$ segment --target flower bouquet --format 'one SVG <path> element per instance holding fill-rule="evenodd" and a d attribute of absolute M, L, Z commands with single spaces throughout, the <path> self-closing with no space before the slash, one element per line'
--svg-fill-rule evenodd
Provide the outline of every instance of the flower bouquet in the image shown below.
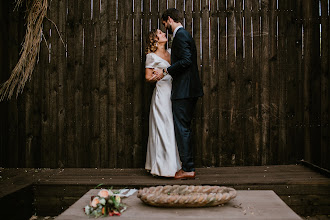
<path fill-rule="evenodd" d="M 107 216 L 113 216 L 115 215 L 120 216 L 122 212 L 126 210 L 127 206 L 125 204 L 121 203 L 121 199 L 119 195 L 117 195 L 110 190 L 102 189 L 101 189 L 98 194 L 97 196 L 92 196 L 90 205 L 85 206 L 84 211 L 86 215 L 94 217 Z"/>

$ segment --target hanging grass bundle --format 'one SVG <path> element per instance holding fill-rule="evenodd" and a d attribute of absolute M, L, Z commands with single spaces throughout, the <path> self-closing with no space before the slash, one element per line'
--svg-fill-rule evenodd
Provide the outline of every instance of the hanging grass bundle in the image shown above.
<path fill-rule="evenodd" d="M 15 92 L 17 97 L 20 92 L 22 92 L 27 81 L 31 79 L 32 74 L 37 58 L 38 54 L 40 50 L 40 45 L 42 38 L 42 26 L 43 20 L 47 14 L 48 0 L 16 0 L 16 8 L 21 6 L 23 1 L 26 1 L 27 9 L 26 26 L 26 32 L 23 45 L 21 52 L 20 58 L 18 62 L 13 70 L 9 79 L 4 83 L 0 87 L 0 101 L 6 99 L 10 99 Z"/>

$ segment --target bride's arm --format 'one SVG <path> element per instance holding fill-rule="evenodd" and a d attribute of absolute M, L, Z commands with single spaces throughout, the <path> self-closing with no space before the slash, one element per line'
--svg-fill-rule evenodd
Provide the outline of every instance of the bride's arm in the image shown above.
<path fill-rule="evenodd" d="M 146 68 L 145 71 L 145 78 L 147 82 L 152 83 L 157 81 L 157 75 L 153 73 L 153 69 L 149 68 Z"/>

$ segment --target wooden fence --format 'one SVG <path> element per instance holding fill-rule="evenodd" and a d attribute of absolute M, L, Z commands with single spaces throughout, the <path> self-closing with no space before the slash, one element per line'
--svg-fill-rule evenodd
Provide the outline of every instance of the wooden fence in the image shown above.
<path fill-rule="evenodd" d="M 193 127 L 196 166 L 221 166 L 287 164 L 303 159 L 329 169 L 329 62 L 329 0 L 135 0 L 52 0 L 43 29 L 48 48 L 44 39 L 32 79 L 18 99 L 1 103 L 1 146 L 0 166 L 25 167 L 105 167 L 115 168 L 144 167 L 148 132 L 149 105 L 153 87 L 144 81 L 145 42 L 148 31 L 154 28 L 164 29 L 159 18 L 166 8 L 175 7 L 184 12 L 184 26 L 194 37 L 198 50 L 200 73 L 205 94 L 198 102 Z M 7 16 L 16 18 L 12 21 L 8 19 L 8 67 L 7 75 L 0 78 L 3 82 L 17 61 L 20 41 L 22 37 L 22 21 L 17 18 L 20 13 L 9 11 Z"/>

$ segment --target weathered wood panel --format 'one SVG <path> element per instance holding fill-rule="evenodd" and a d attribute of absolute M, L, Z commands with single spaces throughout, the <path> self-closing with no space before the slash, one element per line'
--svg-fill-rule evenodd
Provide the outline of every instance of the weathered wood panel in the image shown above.
<path fill-rule="evenodd" d="M 212 105 L 212 107 L 208 109 L 210 114 L 210 118 L 215 120 L 209 120 L 210 124 L 209 125 L 209 130 L 210 142 L 209 146 L 212 146 L 212 152 L 213 152 L 210 163 L 218 165 L 219 161 L 218 160 L 219 149 L 218 145 L 219 115 L 219 107 L 217 104 L 211 105 L 213 103 L 217 103 L 219 98 L 219 81 L 218 76 L 219 58 L 218 54 L 219 48 L 219 37 L 218 35 L 219 31 L 218 29 L 219 25 L 218 14 L 217 16 L 218 5 L 216 1 L 210 3 L 210 16 L 209 22 L 210 34 L 209 39 L 210 45 L 214 45 L 209 47 L 209 54 L 212 54 L 209 57 L 209 69 L 210 73 L 209 74 L 210 96 L 210 106 Z"/>
<path fill-rule="evenodd" d="M 117 92 L 117 97 L 116 101 L 117 109 L 116 107 L 117 123 L 116 125 L 117 129 L 117 135 L 116 133 L 117 144 L 116 148 L 118 149 L 117 156 L 117 167 L 126 167 L 126 163 L 125 154 L 129 152 L 125 152 L 125 145 L 128 137 L 125 134 L 125 118 L 126 114 L 125 113 L 127 109 L 125 109 L 126 99 L 125 76 L 127 73 L 125 72 L 126 66 L 125 60 L 126 50 L 125 39 L 126 33 L 125 35 L 126 25 L 126 21 L 125 17 L 126 17 L 125 11 L 126 11 L 125 5 L 125 1 L 118 1 L 118 27 L 117 32 L 117 61 L 116 66 L 117 64 L 116 78 L 117 86 L 116 84 Z"/>
<path fill-rule="evenodd" d="M 252 72 L 253 92 L 252 97 L 254 105 L 253 112 L 253 117 L 254 121 L 253 122 L 254 138 L 255 152 L 253 160 L 258 164 L 261 163 L 262 145 L 262 137 L 261 130 L 262 126 L 261 113 L 262 104 L 260 100 L 261 87 L 260 76 L 260 58 L 261 54 L 260 47 L 260 35 L 261 37 L 260 19 L 259 0 L 252 0 L 252 17 L 251 21 L 252 31 L 252 49 L 253 65 L 252 69 L 253 73 Z"/>
<path fill-rule="evenodd" d="M 133 80 L 133 95 L 132 99 L 133 105 L 133 135 L 134 133 L 132 156 L 135 158 L 132 158 L 133 167 L 138 167 L 145 162 L 145 152 L 146 147 L 143 143 L 143 132 L 134 132 L 135 131 L 141 131 L 143 128 L 143 120 L 141 112 L 143 108 L 142 104 L 143 102 L 143 97 L 140 95 L 143 94 L 143 83 L 136 83 L 144 80 L 144 66 L 142 62 L 142 58 L 144 55 L 144 48 L 142 48 L 142 44 L 141 40 L 142 34 L 141 27 L 142 29 L 142 15 L 141 0 L 136 0 L 133 7 L 134 11 L 133 16 L 134 14 L 133 23 L 134 21 L 133 50 L 133 67 L 131 76 Z"/>
<path fill-rule="evenodd" d="M 225 1 L 219 1 L 219 47 L 220 47 L 218 52 L 219 56 L 218 71 L 218 78 L 219 84 L 218 97 L 219 95 L 218 102 L 219 111 L 218 113 L 219 117 L 218 124 L 218 139 L 219 139 L 218 143 L 219 147 L 218 148 L 218 152 L 216 156 L 218 161 L 218 166 L 223 166 L 230 163 L 230 157 L 227 156 L 227 150 L 229 146 L 227 146 L 228 140 L 230 137 L 228 134 L 228 115 L 229 111 L 228 102 L 227 90 L 228 86 L 227 81 L 227 69 L 228 65 L 227 60 L 227 31 L 226 24 L 227 26 L 226 10 L 226 6 Z"/>
<path fill-rule="evenodd" d="M 117 136 L 116 137 L 117 131 L 117 102 L 116 104 L 117 96 L 117 85 L 116 81 L 117 71 L 117 35 L 116 37 L 117 31 L 117 8 L 116 1 L 109 1 L 109 7 L 107 8 L 108 12 L 109 32 L 108 34 L 110 39 L 108 43 L 109 45 L 108 55 L 109 69 L 108 93 L 109 101 L 109 111 L 107 114 L 109 118 L 109 130 L 108 128 L 109 141 L 107 144 L 109 154 L 108 167 L 117 167 L 117 151 L 118 153 L 117 147 L 110 147 L 118 145 Z"/>
<path fill-rule="evenodd" d="M 99 4 L 100 10 L 99 26 L 100 38 L 100 83 L 99 98 L 100 110 L 100 119 L 99 117 L 100 123 L 100 167 L 107 167 L 109 159 L 108 134 L 109 126 L 108 116 L 107 112 L 109 111 L 108 83 L 109 77 L 108 78 L 109 69 L 108 56 L 107 56 L 109 48 L 109 33 L 108 12 L 109 2 L 104 0 L 100 2 L 100 6 Z"/>
<path fill-rule="evenodd" d="M 210 166 L 212 165 L 212 155 L 213 157 L 212 151 L 209 151 L 210 142 L 212 138 L 210 135 L 210 131 L 212 122 L 211 114 L 212 110 L 210 105 L 211 91 L 210 84 L 210 80 L 212 80 L 212 75 L 210 71 L 211 70 L 210 66 L 209 51 L 209 31 L 210 29 L 209 24 L 209 20 L 210 14 L 208 2 L 203 0 L 201 2 L 201 23 L 200 34 L 202 38 L 201 43 L 201 63 L 200 74 L 204 92 L 204 96 L 201 100 L 202 104 L 201 112 L 202 116 L 202 122 L 201 126 L 202 130 L 196 131 L 196 134 L 200 134 L 202 141 L 201 146 L 196 146 L 197 148 L 201 147 L 201 152 L 203 156 L 203 165 Z"/>
<path fill-rule="evenodd" d="M 235 5 L 236 2 L 233 0 L 229 0 L 227 3 L 227 45 L 228 43 L 227 52 L 227 65 L 228 65 L 226 81 L 227 86 L 228 104 L 229 109 L 228 120 L 228 134 L 229 138 L 226 144 L 228 148 L 224 151 L 229 160 L 231 165 L 236 165 L 236 148 L 237 146 L 237 152 L 239 151 L 241 146 L 240 139 L 238 131 L 239 131 L 240 122 L 238 118 L 239 110 L 239 102 L 237 93 L 239 89 L 240 84 L 240 77 L 235 64 L 236 58 L 236 43 L 237 38 L 236 27 L 236 22 L 240 22 L 236 20 Z"/>
<path fill-rule="evenodd" d="M 134 88 L 134 83 L 132 75 L 134 70 L 133 55 L 131 48 L 133 48 L 133 24 L 132 20 L 133 16 L 132 17 L 133 9 L 133 2 L 130 0 L 126 0 L 125 6 L 126 12 L 126 22 L 125 20 L 126 25 L 125 36 L 126 34 L 125 45 L 125 75 L 125 89 L 126 93 L 125 98 L 125 108 L 124 106 L 126 117 L 125 128 L 125 132 L 124 134 L 126 138 L 125 147 L 124 152 L 125 150 L 125 154 L 126 166 L 124 167 L 133 167 L 134 156 L 133 151 L 133 138 L 135 135 L 133 123 L 133 106 L 132 104 Z M 157 4 L 155 10 L 157 13 Z M 155 18 L 154 20 L 158 21 Z"/>
<path fill-rule="evenodd" d="M 243 25 L 244 25 L 243 33 L 244 37 L 244 48 L 243 55 L 244 65 L 242 73 L 242 80 L 244 84 L 243 91 L 240 92 L 244 94 L 241 98 L 242 105 L 242 109 L 244 109 L 245 114 L 243 114 L 242 122 L 244 127 L 245 132 L 244 139 L 245 137 L 244 155 L 245 153 L 244 159 L 245 163 L 248 161 L 255 161 L 253 158 L 255 157 L 256 149 L 254 143 L 254 134 L 253 125 L 256 120 L 254 116 L 255 103 L 253 101 L 253 95 L 254 89 L 252 80 L 254 71 L 252 70 L 253 66 L 253 37 L 252 13 L 252 1 L 245 1 L 243 16 L 244 21 Z"/>
<path fill-rule="evenodd" d="M 270 52 L 269 35 L 270 13 L 267 11 L 271 10 L 270 5 L 270 0 L 263 0 L 259 6 L 261 10 L 260 17 L 260 77 L 260 91 L 261 113 L 261 148 L 262 154 L 261 158 L 262 164 L 267 164 L 269 159 L 270 161 L 272 157 L 269 146 L 269 118 L 270 116 L 269 111 L 270 107 L 269 100 L 269 86 L 270 64 L 269 60 L 270 60 L 269 56 Z"/>
<path fill-rule="evenodd" d="M 329 149 L 330 137 L 329 119 L 330 111 L 329 103 L 330 97 L 330 76 L 329 78 L 330 72 L 330 45 L 329 41 L 330 33 L 330 27 L 329 29 L 330 24 L 329 13 L 330 1 L 325 0 L 321 0 L 321 80 L 320 78 L 321 84 L 321 98 L 321 124 L 320 122 L 321 130 L 321 150 L 320 148 L 321 155 L 320 162 L 321 160 L 320 166 L 329 168 L 329 164 L 326 164 L 330 154 L 330 147 Z"/>
<path fill-rule="evenodd" d="M 195 119 L 192 123 L 196 125 L 193 129 L 193 135 L 192 139 L 194 144 L 193 146 L 194 148 L 195 162 L 204 166 L 207 165 L 208 162 L 205 156 L 207 156 L 202 153 L 203 146 L 204 147 L 202 143 L 203 137 L 203 124 L 204 116 L 202 112 L 203 100 L 199 100 L 196 105 L 195 115 Z M 197 57 L 198 67 L 200 67 L 201 63 L 201 27 L 202 23 L 201 22 L 201 7 L 200 0 L 196 1 L 193 1 L 192 6 L 193 11 L 192 18 L 192 37 L 194 38 L 196 45 L 197 53 Z M 202 79 L 201 70 L 199 73 L 200 75 L 201 81 Z"/>
<path fill-rule="evenodd" d="M 198 55 L 198 64 L 205 94 L 197 103 L 193 124 L 195 159 L 197 166 L 226 166 L 294 163 L 298 160 L 303 159 L 329 169 L 329 150 L 329 0 L 313 1 L 230 0 L 226 1 L 190 0 L 161 0 L 155 1 L 133 0 L 93 0 L 83 3 L 77 0 L 51 1 L 43 28 L 44 40 L 41 45 L 40 55 L 32 78 L 20 98 L 1 103 L 1 149 L 0 166 L 23 167 L 107 167 L 115 168 L 144 167 L 148 133 L 149 105 L 154 86 L 146 83 L 144 79 L 144 71 L 146 38 L 149 31 L 155 28 L 165 31 L 161 23 L 160 16 L 166 8 L 175 7 L 184 13 L 184 26 L 195 39 Z M 18 17 L 22 11 L 6 13 L 14 18 L 8 24 L 0 23 L 6 29 L 9 54 L 7 68 L 3 67 L 6 74 L 1 76 L 1 81 L 5 81 L 18 58 L 18 46 L 24 31 Z M 2 3 L 1 11 L 11 7 Z"/>

